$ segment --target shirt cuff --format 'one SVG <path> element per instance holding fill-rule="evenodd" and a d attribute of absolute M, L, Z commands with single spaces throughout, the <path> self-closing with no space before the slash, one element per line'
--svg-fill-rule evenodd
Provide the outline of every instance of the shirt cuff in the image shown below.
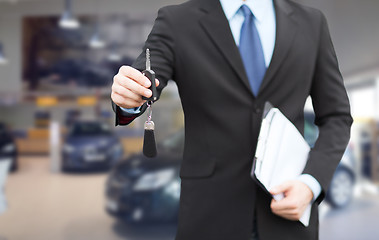
<path fill-rule="evenodd" d="M 128 109 L 126 108 L 120 107 L 121 110 L 127 113 L 132 114 L 136 114 L 140 113 L 140 111 L 141 107 L 132 108 Z"/>
<path fill-rule="evenodd" d="M 316 200 L 320 194 L 321 192 L 321 186 L 317 180 L 312 176 L 308 174 L 303 174 L 299 176 L 298 179 L 300 181 L 307 185 L 311 190 L 313 193 L 313 197 L 312 202 Z"/>

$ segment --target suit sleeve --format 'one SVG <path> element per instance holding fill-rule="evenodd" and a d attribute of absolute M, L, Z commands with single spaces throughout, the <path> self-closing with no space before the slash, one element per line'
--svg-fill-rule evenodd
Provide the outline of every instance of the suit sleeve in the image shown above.
<path fill-rule="evenodd" d="M 159 10 L 158 14 L 151 32 L 149 35 L 142 52 L 131 66 L 141 71 L 145 69 L 146 63 L 146 59 L 145 52 L 148 47 L 150 49 L 151 59 L 151 68 L 156 74 L 156 78 L 160 80 L 160 84 L 157 88 L 158 92 L 158 99 L 161 94 L 162 90 L 167 84 L 170 79 L 173 79 L 174 71 L 174 40 L 172 32 L 173 26 L 170 22 L 170 16 L 169 7 L 166 7 Z M 141 111 L 137 114 L 131 114 L 121 110 L 119 106 L 112 102 L 113 109 L 116 114 L 116 120 L 115 125 L 126 125 L 132 122 L 136 118 L 144 113 L 147 108 L 146 103 L 141 107 Z"/>
<path fill-rule="evenodd" d="M 333 176 L 335 170 L 340 161 L 348 143 L 350 136 L 350 128 L 353 121 L 350 112 L 350 107 L 348 98 L 338 64 L 336 56 L 325 17 L 321 14 L 322 16 L 318 55 L 313 81 L 310 93 L 316 117 L 315 122 L 319 129 L 319 137 L 310 153 L 308 161 L 303 174 L 309 174 L 317 179 L 321 186 L 322 192 L 316 201 L 321 202 L 325 196 L 330 182 Z"/>

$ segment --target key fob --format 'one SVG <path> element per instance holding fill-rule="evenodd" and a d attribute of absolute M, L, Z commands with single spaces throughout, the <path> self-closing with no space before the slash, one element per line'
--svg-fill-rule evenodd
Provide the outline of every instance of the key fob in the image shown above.
<path fill-rule="evenodd" d="M 149 88 L 152 92 L 152 96 L 149 98 L 143 97 L 143 100 L 146 100 L 154 102 L 157 100 L 158 96 L 156 84 L 155 79 L 155 72 L 152 70 L 145 70 L 142 72 L 151 82 L 151 86 Z"/>
<path fill-rule="evenodd" d="M 145 128 L 144 135 L 143 150 L 143 154 L 147 157 L 152 158 L 156 156 L 157 154 L 157 150 L 155 138 L 154 129 L 154 122 L 152 121 L 146 121 L 145 124 L 144 130 Z"/>

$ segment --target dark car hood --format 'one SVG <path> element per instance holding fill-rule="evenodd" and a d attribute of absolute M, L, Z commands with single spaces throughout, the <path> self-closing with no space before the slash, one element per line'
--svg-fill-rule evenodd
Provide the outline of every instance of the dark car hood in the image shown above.
<path fill-rule="evenodd" d="M 149 172 L 161 170 L 161 169 L 174 168 L 176 169 L 178 176 L 181 162 L 183 157 L 184 143 L 184 131 L 179 131 L 157 145 L 157 156 L 153 158 L 148 158 L 141 153 L 135 154 L 123 160 L 116 164 L 113 170 L 113 176 L 121 176 L 133 179 L 138 177 L 140 175 Z"/>
<path fill-rule="evenodd" d="M 13 138 L 8 135 L 3 134 L 3 135 L 0 136 L 0 148 L 8 144 L 14 144 L 14 142 Z"/>
<path fill-rule="evenodd" d="M 110 146 L 110 145 L 118 143 L 118 139 L 114 136 L 95 135 L 93 136 L 76 136 L 68 137 L 65 142 L 65 143 L 79 148 L 90 145 L 93 146 L 99 147 L 103 147 Z"/>
<path fill-rule="evenodd" d="M 178 157 L 173 156 L 169 155 L 164 155 L 154 158 L 148 158 L 141 154 L 140 154 L 133 156 L 126 161 L 128 161 L 128 165 L 133 166 L 138 166 L 146 170 L 147 171 L 152 171 L 162 169 L 162 168 L 177 167 L 180 165 L 180 160 L 182 160 Z"/>
<path fill-rule="evenodd" d="M 158 153 L 158 157 L 152 158 L 148 158 L 141 154 L 136 154 L 116 164 L 114 171 L 121 175 L 130 177 L 131 178 L 135 178 L 145 173 L 150 172 L 157 171 L 161 169 L 171 168 L 175 168 L 179 173 L 179 168 L 182 157 L 182 154 L 168 153 Z"/>

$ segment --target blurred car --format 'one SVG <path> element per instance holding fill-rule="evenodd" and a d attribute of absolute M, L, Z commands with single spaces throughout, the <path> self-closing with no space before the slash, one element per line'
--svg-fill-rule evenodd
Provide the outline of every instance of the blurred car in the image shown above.
<path fill-rule="evenodd" d="M 142 153 L 133 155 L 125 160 L 118 163 L 112 170 L 107 180 L 106 187 L 106 209 L 109 214 L 115 217 L 128 222 L 169 221 L 176 221 L 179 207 L 180 187 L 179 169 L 184 145 L 184 131 L 180 131 L 158 144 L 157 148 L 159 152 L 157 158 L 147 158 Z"/>
<path fill-rule="evenodd" d="M 178 212 L 180 193 L 180 180 L 179 175 L 180 165 L 184 144 L 184 130 L 166 139 L 158 147 L 159 155 L 155 158 L 147 158 L 142 153 L 134 155 L 118 163 L 112 170 L 108 177 L 106 185 L 106 211 L 111 215 L 119 219 L 129 222 L 164 221 L 176 221 Z M 350 146 L 346 151 L 335 173 L 325 200 L 335 207 L 344 207 L 349 203 L 352 197 L 353 185 L 355 180 L 353 155 L 352 157 Z M 312 147 L 318 136 L 318 128 L 313 124 L 315 115 L 306 113 L 305 116 L 305 138 Z"/>
<path fill-rule="evenodd" d="M 106 123 L 95 121 L 78 121 L 73 124 L 65 139 L 62 151 L 62 171 L 85 170 L 107 170 L 113 166 L 118 161 L 123 157 L 123 148 L 119 139 L 111 130 L 110 126 Z"/>
<path fill-rule="evenodd" d="M 9 130 L 4 123 L 0 123 L 0 159 L 10 159 L 11 161 L 11 169 L 9 170 L 13 171 L 17 170 L 18 166 L 17 157 L 17 149 L 14 138 Z"/>
<path fill-rule="evenodd" d="M 331 204 L 334 208 L 342 208 L 347 206 L 351 201 L 353 197 L 353 192 L 356 181 L 356 175 L 353 169 L 355 169 L 355 163 L 351 145 L 349 145 L 344 154 L 339 165 L 338 166 L 335 172 L 332 180 L 329 187 L 328 193 L 326 197 L 327 202 Z"/>

